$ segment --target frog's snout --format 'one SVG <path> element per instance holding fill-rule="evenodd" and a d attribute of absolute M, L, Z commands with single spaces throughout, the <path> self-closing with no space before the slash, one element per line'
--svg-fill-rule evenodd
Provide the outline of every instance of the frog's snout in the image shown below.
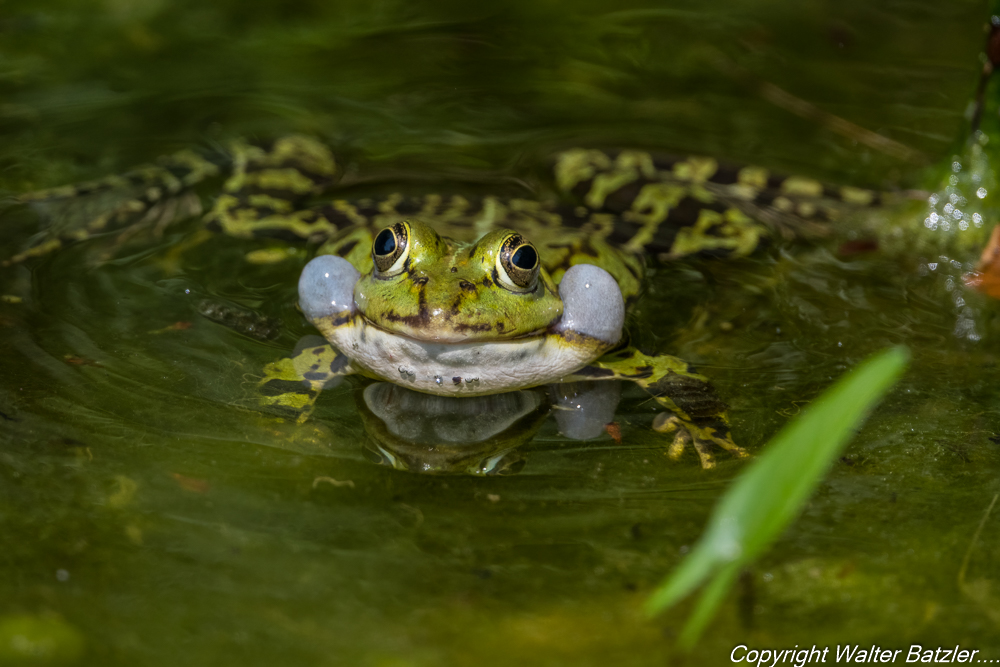
<path fill-rule="evenodd" d="M 598 266 L 586 264 L 573 265 L 566 271 L 559 285 L 559 294 L 564 306 L 563 316 L 555 327 L 557 331 L 574 331 L 611 344 L 617 343 L 621 338 L 625 313 L 624 300 L 618 284 L 608 272 Z"/>
<path fill-rule="evenodd" d="M 313 322 L 324 317 L 355 311 L 354 298 L 354 287 L 360 277 L 358 270 L 342 257 L 330 255 L 322 255 L 313 259 L 304 267 L 298 283 L 299 301 L 301 309 L 308 319 Z"/>

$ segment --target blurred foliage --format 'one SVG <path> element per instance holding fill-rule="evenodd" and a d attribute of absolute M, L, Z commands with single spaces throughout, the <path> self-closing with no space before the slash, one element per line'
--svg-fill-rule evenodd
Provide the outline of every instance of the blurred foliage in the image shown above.
<path fill-rule="evenodd" d="M 658 613 L 675 604 L 704 583 L 706 587 L 681 636 L 681 642 L 689 647 L 694 644 L 740 572 L 763 553 L 797 515 L 861 423 L 905 369 L 910 354 L 905 348 L 893 348 L 867 360 L 814 400 L 802 415 L 789 423 L 767 444 L 759 458 L 737 477 L 718 502 L 703 535 L 686 559 L 652 595 L 646 607 L 650 614 Z"/>
<path fill-rule="evenodd" d="M 886 186 L 915 180 L 913 170 L 893 159 L 862 148 L 814 122 L 775 108 L 758 94 L 757 83 L 767 81 L 860 126 L 883 133 L 937 159 L 951 147 L 977 70 L 978 30 L 983 18 L 979 2 L 902 2 L 886 5 L 738 0 L 606 3 L 522 2 L 511 0 L 471 4 L 449 0 L 316 2 L 155 0 L 6 0 L 0 26 L 0 128 L 7 143 L 0 152 L 0 187 L 16 190 L 75 179 L 74 166 L 87 176 L 113 172 L 178 148 L 237 135 L 270 136 L 301 130 L 327 137 L 342 152 L 452 173 L 466 169 L 506 171 L 526 154 L 545 157 L 555 146 L 608 144 L 695 151 L 802 172 Z M 794 151 L 783 138 L 795 136 Z"/>

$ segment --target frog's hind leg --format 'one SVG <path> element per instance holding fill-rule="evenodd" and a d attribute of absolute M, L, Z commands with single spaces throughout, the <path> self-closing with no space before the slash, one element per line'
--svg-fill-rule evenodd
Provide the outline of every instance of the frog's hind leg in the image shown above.
<path fill-rule="evenodd" d="M 127 173 L 95 181 L 32 192 L 20 196 L 16 201 L 34 208 L 42 217 L 45 228 L 23 252 L 1 262 L 4 267 L 34 257 L 43 256 L 64 246 L 108 232 L 120 231 L 112 247 L 117 247 L 142 230 L 152 228 L 157 235 L 173 222 L 200 215 L 202 210 L 200 201 L 193 189 L 197 184 L 220 173 L 218 162 L 188 150 L 158 159 L 154 164 L 140 167 Z"/>
<path fill-rule="evenodd" d="M 334 157 L 328 148 L 317 141 L 304 136 L 287 136 L 266 147 L 237 142 L 232 146 L 233 172 L 224 185 L 224 192 L 215 202 L 205 220 L 208 227 L 236 237 L 249 238 L 265 236 L 299 240 L 322 241 L 333 235 L 339 228 L 318 207 L 308 208 L 308 200 L 322 193 L 334 183 L 338 173 Z"/>
<path fill-rule="evenodd" d="M 656 401 L 668 411 L 657 416 L 653 424 L 655 431 L 674 434 L 674 439 L 667 452 L 670 457 L 676 459 L 681 455 L 689 443 L 698 453 L 703 468 L 712 468 L 715 464 L 712 449 L 717 446 L 739 457 L 747 456 L 745 450 L 734 443 L 729 428 L 726 412 L 727 407 L 721 400 L 707 378 L 693 371 L 690 365 L 678 358 L 666 355 L 647 355 L 632 347 L 609 353 L 569 377 L 566 381 L 610 379 L 633 381 L 651 394 Z"/>
<path fill-rule="evenodd" d="M 759 167 L 726 164 L 705 156 L 673 157 L 628 150 L 612 154 L 597 150 L 574 149 L 558 154 L 554 169 L 557 190 L 588 209 L 617 215 L 616 240 L 626 249 L 634 252 L 647 251 L 672 259 L 693 254 L 720 256 L 742 256 L 751 253 L 767 236 L 802 237 L 825 237 L 831 232 L 831 222 L 853 210 L 883 204 L 886 194 L 858 188 L 830 186 L 809 178 L 781 176 Z"/>
<path fill-rule="evenodd" d="M 313 336 L 304 337 L 291 356 L 268 364 L 263 368 L 263 376 L 256 384 L 259 405 L 275 410 L 283 416 L 293 419 L 299 423 L 306 421 L 312 412 L 320 392 L 339 383 L 339 379 L 355 372 L 346 356 L 328 344 L 313 344 L 323 340 Z"/>

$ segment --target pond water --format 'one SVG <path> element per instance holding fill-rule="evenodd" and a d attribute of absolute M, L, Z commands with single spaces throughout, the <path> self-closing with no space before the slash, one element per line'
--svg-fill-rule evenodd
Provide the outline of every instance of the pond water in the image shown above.
<path fill-rule="evenodd" d="M 6 195 L 109 175 L 184 147 L 305 131 L 330 142 L 356 188 L 526 193 L 554 150 L 571 146 L 626 146 L 706 154 L 857 186 L 933 191 L 939 198 L 865 214 L 828 242 L 775 242 L 748 259 L 653 264 L 649 286 L 628 323 L 635 343 L 696 362 L 730 404 L 734 439 L 753 452 L 833 380 L 871 353 L 897 343 L 910 346 L 912 367 L 852 442 L 795 524 L 742 580 L 692 655 L 674 644 L 689 605 L 645 621 L 640 605 L 696 540 L 715 501 L 746 463 L 720 454 L 718 468 L 704 472 L 693 454 L 671 462 L 664 438 L 648 428 L 657 409 L 639 389 L 622 387 L 619 444 L 609 434 L 584 443 L 562 437 L 553 419 L 527 425 L 529 437 L 499 446 L 512 475 L 421 475 L 380 465 L 359 381 L 324 391 L 309 422 L 283 422 L 253 406 L 253 384 L 265 364 L 289 353 L 301 336 L 314 333 L 295 308 L 295 284 L 307 253 L 267 266 L 247 264 L 245 253 L 276 244 L 214 236 L 192 246 L 200 225 L 192 220 L 108 254 L 110 239 L 94 239 L 1 271 L 0 340 L 0 664 L 219 664 L 482 665 L 725 664 L 734 645 L 963 645 L 1000 659 L 997 512 L 980 523 L 1000 487 L 1000 382 L 997 378 L 1000 307 L 961 286 L 990 225 L 932 229 L 924 222 L 961 195 L 990 222 L 992 194 L 978 202 L 971 192 L 992 178 L 987 159 L 1000 140 L 993 104 L 976 164 L 961 141 L 989 16 L 979 2 L 685 2 L 498 3 L 211 1 L 12 2 L 0 7 L 0 188 Z M 242 307 L 283 324 L 277 338 L 259 341 L 198 315 L 203 299 Z M 797 115 L 776 89 L 910 148 L 905 154 L 873 148 L 809 113 Z M 11 205 L 0 211 L 0 257 L 15 255 L 38 228 L 34 212 Z M 845 242 L 874 237 L 880 252 L 851 252 Z"/>

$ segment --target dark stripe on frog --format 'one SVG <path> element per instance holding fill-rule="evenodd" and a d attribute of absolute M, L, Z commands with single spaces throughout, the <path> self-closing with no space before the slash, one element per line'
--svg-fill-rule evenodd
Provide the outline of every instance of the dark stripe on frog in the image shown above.
<path fill-rule="evenodd" d="M 715 419 L 726 410 L 727 406 L 719 397 L 714 388 L 704 380 L 681 375 L 673 371 L 669 371 L 666 375 L 648 386 L 647 390 L 654 396 L 666 396 L 690 417 L 695 420 L 702 419 Z"/>
<path fill-rule="evenodd" d="M 349 365 L 349 358 L 343 354 L 338 354 L 330 363 L 329 369 L 332 374 L 337 374 L 343 371 Z"/>
<path fill-rule="evenodd" d="M 254 228 L 251 235 L 255 238 L 273 238 L 293 242 L 299 242 L 306 240 L 313 242 L 321 242 L 331 235 L 328 230 L 312 230 L 311 226 L 322 226 L 326 224 L 333 224 L 339 227 L 354 224 L 337 212 L 325 207 L 296 212 L 295 218 L 298 225 L 307 225 L 308 233 L 300 234 L 283 222 L 286 218 L 284 213 L 275 213 L 264 207 L 253 206 L 245 202 L 236 202 L 224 209 L 217 206 L 205 220 L 205 225 L 208 230 L 239 236 L 240 212 L 252 211 L 253 215 L 248 217 L 253 220 L 259 220 L 271 214 L 275 216 L 274 226 Z M 327 218 L 327 211 L 332 211 L 340 220 Z M 227 225 L 233 228 L 228 230 Z"/>
<path fill-rule="evenodd" d="M 715 173 L 708 181 L 721 185 L 731 185 L 737 183 L 739 179 L 740 168 L 732 165 L 720 164 Z"/>
<path fill-rule="evenodd" d="M 325 381 L 341 373 L 349 365 L 349 359 L 344 354 L 338 354 L 329 364 L 327 370 L 323 371 L 319 370 L 320 364 L 314 364 L 309 371 L 303 374 L 304 379 L 312 381 Z M 315 354 L 322 354 L 321 349 Z"/>
<path fill-rule="evenodd" d="M 619 217 L 615 219 L 613 229 L 607 239 L 611 244 L 623 245 L 632 239 L 644 226 L 641 222 L 626 220 Z M 657 228 L 657 232 L 653 240 L 654 244 L 658 241 L 661 234 L 667 231 L 661 228 Z M 675 230 L 666 243 L 668 247 L 676 232 Z"/>
<path fill-rule="evenodd" d="M 585 367 L 573 373 L 573 375 L 597 378 L 605 378 L 614 376 L 615 374 L 613 370 L 605 368 L 601 368 L 593 366 L 585 366 Z"/>
<path fill-rule="evenodd" d="M 771 205 L 776 197 L 777 197 L 781 194 L 773 190 L 764 189 L 758 192 L 753 201 L 756 205 L 763 207 L 767 207 Z"/>
<path fill-rule="evenodd" d="M 341 246 L 337 249 L 337 253 L 342 257 L 346 257 L 358 244 L 358 240 L 351 240 Z"/>
<path fill-rule="evenodd" d="M 348 322 L 353 318 L 349 313 L 347 314 L 336 318 L 330 321 L 332 326 L 340 326 Z"/>
<path fill-rule="evenodd" d="M 489 324 L 474 324 L 476 325 L 461 323 L 453 325 L 453 329 L 457 332 L 468 333 L 483 333 L 491 330 L 494 328 Z M 499 324 L 498 332 L 502 332 L 503 326 Z"/>
<path fill-rule="evenodd" d="M 393 207 L 396 212 L 403 215 L 411 215 L 417 213 L 423 208 L 422 203 L 413 198 L 405 198 Z"/>
<path fill-rule="evenodd" d="M 254 176 L 273 170 L 277 178 L 282 178 L 290 170 L 304 176 L 321 189 L 334 181 L 337 176 L 337 171 L 330 156 L 329 171 L 317 172 L 309 168 L 310 163 L 315 165 L 318 157 L 315 150 L 310 150 L 301 144 L 301 138 L 291 145 L 286 142 L 288 138 L 264 142 L 253 142 L 248 145 L 241 142 L 233 146 L 233 156 L 219 155 L 213 161 L 209 155 L 207 160 L 214 162 L 219 159 L 230 161 L 235 157 L 242 156 L 244 160 L 238 171 L 244 174 Z M 285 156 L 279 161 L 275 162 L 276 152 L 280 150 L 279 145 L 284 143 Z M 255 155 L 254 147 L 261 150 L 265 155 Z M 315 140 L 306 140 L 306 144 L 315 144 Z M 318 158 L 322 162 L 324 158 Z"/>
<path fill-rule="evenodd" d="M 786 177 L 781 175 L 773 174 L 769 174 L 767 180 L 766 186 L 771 189 L 780 190 L 786 179 Z"/>
<path fill-rule="evenodd" d="M 769 211 L 806 220 L 821 222 L 832 222 L 831 212 L 828 206 L 823 206 L 823 199 L 798 195 L 787 195 L 779 191 L 767 189 L 759 192 L 749 206 L 739 206 L 746 214 L 753 218 L 758 219 L 766 216 Z M 838 202 L 843 200 L 838 194 Z M 780 205 L 783 199 L 785 205 Z"/>
<path fill-rule="evenodd" d="M 563 206 L 554 207 L 552 211 L 559 216 L 561 226 L 576 229 L 584 226 L 591 221 L 592 211 L 584 206 Z"/>
<path fill-rule="evenodd" d="M 637 368 L 635 373 L 622 374 L 623 377 L 634 379 L 643 379 L 651 377 L 654 372 L 654 367 L 649 365 Z"/>
<path fill-rule="evenodd" d="M 413 328 L 423 328 L 428 326 L 430 322 L 430 315 L 426 297 L 426 285 L 428 281 L 428 277 L 415 277 L 409 273 L 409 265 L 410 261 L 408 257 L 404 267 L 404 272 L 408 274 L 413 283 L 418 287 L 418 312 L 414 315 L 400 315 L 394 311 L 388 311 L 381 316 L 388 321 L 402 323 Z"/>
<path fill-rule="evenodd" d="M 647 250 L 654 252 L 668 252 L 672 246 L 679 230 L 686 227 L 693 227 L 697 222 L 703 210 L 710 210 L 723 213 L 730 207 L 720 202 L 707 203 L 689 196 L 684 196 L 677 205 L 669 210 L 666 217 L 658 226 L 650 242 L 645 246 Z M 611 244 L 624 244 L 631 240 L 642 227 L 642 223 L 620 219 L 615 220 L 614 229 L 607 239 Z"/>
<path fill-rule="evenodd" d="M 275 379 L 264 382 L 259 386 L 259 391 L 265 396 L 278 396 L 291 393 L 313 396 L 318 392 L 309 388 L 303 382 L 288 380 Z"/>
<path fill-rule="evenodd" d="M 647 185 L 657 183 L 672 182 L 682 186 L 692 182 L 687 179 L 679 178 L 673 170 L 677 165 L 698 158 L 694 155 L 690 158 L 680 158 L 676 156 L 658 155 L 650 155 L 655 170 L 663 176 L 656 178 L 649 178 L 636 174 L 635 178 L 623 184 L 615 190 L 606 193 L 603 205 L 596 210 L 619 213 L 629 210 L 643 188 Z M 716 170 L 703 181 L 720 185 L 729 185 L 737 183 L 742 168 L 734 165 L 716 162 Z M 620 167 L 614 166 L 606 170 L 599 170 L 595 177 L 583 180 L 575 184 L 568 193 L 577 201 L 584 202 L 593 188 L 596 178 L 611 173 L 629 173 Z M 784 177 L 772 177 L 777 183 L 777 188 L 784 181 Z M 617 158 L 620 152 L 608 152 L 613 161 Z"/>

